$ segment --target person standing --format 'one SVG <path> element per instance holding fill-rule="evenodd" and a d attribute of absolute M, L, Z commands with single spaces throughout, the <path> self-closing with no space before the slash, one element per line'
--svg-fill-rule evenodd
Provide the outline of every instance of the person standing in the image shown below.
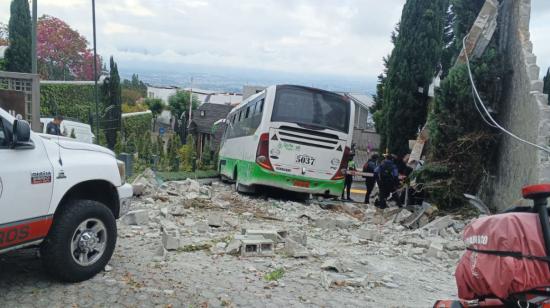
<path fill-rule="evenodd" d="M 351 196 L 351 189 L 353 182 L 353 175 L 348 172 L 346 172 L 345 179 L 345 185 L 344 190 L 342 193 L 342 200 L 352 201 Z M 347 171 L 356 171 L 356 165 L 354 160 L 354 156 L 352 155 L 349 160 L 348 162 L 348 166 Z M 347 194 L 347 198 L 345 200 L 344 197 L 345 192 Z"/>
<path fill-rule="evenodd" d="M 58 115 L 59 116 L 55 116 L 53 120 L 47 124 L 46 131 L 47 134 L 61 136 L 63 135 L 61 129 L 61 124 L 63 120 L 63 117 Z"/>
<path fill-rule="evenodd" d="M 387 208 L 386 200 L 390 195 L 398 186 L 399 181 L 398 174 L 399 176 L 397 167 L 393 161 L 391 155 L 386 154 L 383 162 L 376 168 L 375 173 L 376 181 L 378 185 L 379 189 L 379 196 L 377 201 L 374 205 L 382 209 Z"/>
<path fill-rule="evenodd" d="M 366 194 L 364 203 L 369 205 L 370 201 L 370 197 L 376 183 L 376 179 L 374 175 L 376 168 L 378 167 L 378 161 L 379 157 L 377 154 L 373 154 L 369 160 L 367 161 L 363 167 L 363 172 L 368 173 L 372 173 L 373 175 L 371 176 L 367 176 L 365 177 L 366 181 Z"/>

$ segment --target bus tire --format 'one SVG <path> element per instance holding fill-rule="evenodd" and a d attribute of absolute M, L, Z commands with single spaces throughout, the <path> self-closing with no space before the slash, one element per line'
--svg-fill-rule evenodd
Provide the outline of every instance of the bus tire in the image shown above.
<path fill-rule="evenodd" d="M 239 182 L 239 179 L 237 171 L 235 171 L 235 178 L 234 176 L 235 184 L 235 189 L 238 193 L 245 194 L 250 194 L 255 193 L 255 190 L 253 186 L 251 186 L 245 185 Z"/>

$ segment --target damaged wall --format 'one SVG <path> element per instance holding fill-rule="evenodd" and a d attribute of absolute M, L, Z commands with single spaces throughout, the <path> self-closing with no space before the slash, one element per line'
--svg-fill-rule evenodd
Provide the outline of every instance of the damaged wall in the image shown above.
<path fill-rule="evenodd" d="M 543 83 L 539 78 L 540 68 L 537 66 L 529 31 L 529 25 L 531 9 L 531 0 L 502 0 L 499 18 L 499 38 L 507 70 L 505 74 L 503 99 L 498 116 L 498 120 L 502 126 L 524 139 L 547 147 L 550 143 L 550 108 L 547 96 L 542 93 Z M 503 135 L 500 141 L 497 161 L 496 174 L 488 178 L 482 190 L 481 195 L 485 202 L 494 208 L 503 209 L 521 202 L 521 188 L 526 185 L 544 182 L 550 182 L 550 156 L 541 151 Z"/>

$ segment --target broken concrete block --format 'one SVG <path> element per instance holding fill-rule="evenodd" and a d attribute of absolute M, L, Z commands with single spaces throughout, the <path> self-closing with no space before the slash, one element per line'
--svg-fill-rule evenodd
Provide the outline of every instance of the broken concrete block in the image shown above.
<path fill-rule="evenodd" d="M 208 224 L 211 228 L 212 227 L 218 228 L 223 226 L 224 222 L 224 218 L 222 214 L 220 213 L 211 213 L 209 217 L 208 218 Z"/>
<path fill-rule="evenodd" d="M 162 233 L 162 243 L 165 249 L 169 251 L 178 249 L 180 245 L 180 239 L 179 232 L 178 232 L 174 230 L 171 231 L 167 230 L 163 230 Z"/>
<path fill-rule="evenodd" d="M 148 223 L 149 219 L 149 215 L 147 210 L 135 210 L 137 211 L 132 211 L 127 213 L 122 219 L 123 222 L 128 225 L 144 225 Z"/>
<path fill-rule="evenodd" d="M 225 251 L 226 254 L 237 255 L 240 253 L 242 242 L 239 240 L 234 239 L 226 246 Z"/>
<path fill-rule="evenodd" d="M 327 260 L 321 265 L 321 269 L 329 271 L 337 272 L 342 273 L 344 272 L 344 267 L 340 259 L 330 259 L 328 260 Z"/>
<path fill-rule="evenodd" d="M 303 246 L 307 246 L 307 233 L 305 232 L 292 232 L 289 237 L 298 243 Z M 288 237 L 286 236 L 282 237 L 284 238 Z M 278 233 L 281 234 L 281 232 Z"/>
<path fill-rule="evenodd" d="M 141 196 L 145 194 L 146 190 L 146 185 L 143 183 L 134 183 L 136 184 L 132 184 L 133 191 L 133 195 L 136 196 Z"/>
<path fill-rule="evenodd" d="M 247 257 L 256 256 L 274 256 L 274 245 L 272 240 L 266 239 L 261 240 L 251 239 L 246 239 L 241 241 L 242 242 L 241 247 L 241 256 Z"/>
<path fill-rule="evenodd" d="M 201 189 L 200 184 L 196 181 L 188 179 L 185 181 L 189 183 L 188 190 L 189 193 L 194 193 L 199 194 Z"/>
<path fill-rule="evenodd" d="M 194 231 L 200 233 L 208 233 L 210 230 L 210 228 L 208 224 L 204 222 L 200 221 L 202 222 L 195 223 L 193 227 Z"/>
<path fill-rule="evenodd" d="M 439 235 L 439 233 L 442 229 L 446 229 L 454 224 L 454 220 L 449 216 L 443 216 L 445 217 L 440 217 L 429 223 L 423 226 L 422 228 L 429 231 L 430 233 L 435 235 Z"/>
<path fill-rule="evenodd" d="M 350 228 L 348 227 L 350 227 L 354 225 L 354 221 L 346 219 L 339 219 L 325 218 L 321 218 L 314 221 L 314 225 L 317 227 L 325 229 Z"/>
<path fill-rule="evenodd" d="M 427 257 L 440 258 L 444 248 L 442 243 L 434 241 L 434 242 L 431 243 L 430 246 L 427 251 L 426 254 Z"/>
<path fill-rule="evenodd" d="M 444 248 L 449 251 L 458 251 L 465 250 L 466 246 L 463 241 L 451 241 L 444 243 Z"/>
<path fill-rule="evenodd" d="M 283 251 L 287 256 L 297 258 L 302 258 L 309 257 L 309 252 L 306 247 L 303 246 L 293 240 L 289 238 L 288 238 L 286 239 L 285 240 L 285 245 Z"/>
<path fill-rule="evenodd" d="M 336 273 L 323 271 L 320 276 L 321 280 L 321 284 L 324 288 L 328 290 L 329 288 L 336 287 L 344 287 L 349 286 L 358 287 L 362 287 L 366 285 L 367 281 L 366 277 L 352 277 Z"/>
<path fill-rule="evenodd" d="M 215 254 L 221 254 L 225 253 L 227 244 L 223 242 L 218 242 L 218 243 L 210 248 L 210 251 Z"/>
<path fill-rule="evenodd" d="M 375 241 L 377 242 L 382 240 L 382 235 L 379 230 L 372 228 L 361 228 L 356 231 L 356 236 L 362 239 L 368 240 L 371 241 Z"/>
<path fill-rule="evenodd" d="M 274 243 L 279 243 L 283 242 L 283 240 L 276 230 L 249 230 L 247 229 L 244 233 L 245 235 L 250 236 L 260 236 L 266 239 L 270 240 Z"/>

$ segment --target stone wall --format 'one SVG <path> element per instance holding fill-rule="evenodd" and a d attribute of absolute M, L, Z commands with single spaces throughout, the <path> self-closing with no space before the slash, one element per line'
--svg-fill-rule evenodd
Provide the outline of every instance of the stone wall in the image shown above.
<path fill-rule="evenodd" d="M 532 44 L 530 40 L 529 26 L 531 7 L 531 0 L 503 0 L 501 4 L 499 19 L 499 37 L 501 48 L 505 55 L 505 67 L 508 69 L 505 74 L 503 97 L 498 113 L 498 121 L 506 128 L 522 138 L 535 143 L 548 146 L 550 142 L 550 108 L 547 96 L 542 93 L 543 84 L 539 77 L 540 68 L 536 65 L 536 57 L 532 51 Z M 524 203 L 521 199 L 521 188 L 526 185 L 546 182 L 550 182 L 550 159 L 549 155 L 540 150 L 520 142 L 507 135 L 503 135 L 500 141 L 497 164 L 494 176 L 489 177 L 482 189 L 481 195 L 485 202 L 496 209 L 504 209 L 513 205 Z"/>

